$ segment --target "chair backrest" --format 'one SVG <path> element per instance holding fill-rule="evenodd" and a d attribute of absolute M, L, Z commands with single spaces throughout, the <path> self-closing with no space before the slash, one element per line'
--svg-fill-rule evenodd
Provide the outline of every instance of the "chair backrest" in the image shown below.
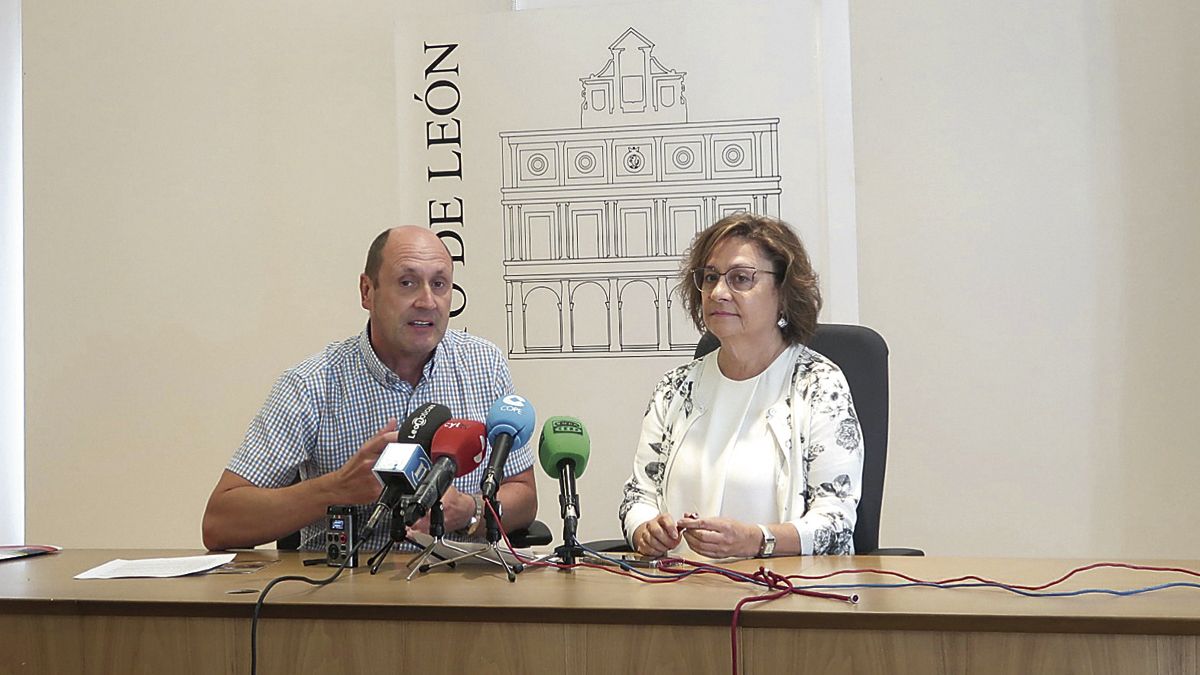
<path fill-rule="evenodd" d="M 808 346 L 828 358 L 840 367 L 847 380 L 863 434 L 864 456 L 861 497 L 858 507 L 854 537 L 855 553 L 864 554 L 878 550 L 880 519 L 888 444 L 888 348 L 884 338 L 866 326 L 838 324 L 819 324 Z M 706 354 L 719 347 L 719 339 L 707 332 L 697 344 L 696 357 Z"/>

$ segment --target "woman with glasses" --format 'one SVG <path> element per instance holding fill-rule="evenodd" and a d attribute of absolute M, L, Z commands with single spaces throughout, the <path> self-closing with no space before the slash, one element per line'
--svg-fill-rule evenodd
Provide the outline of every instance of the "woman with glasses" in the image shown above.
<path fill-rule="evenodd" d="M 803 345 L 814 333 L 821 302 L 818 282 L 802 243 L 784 221 L 740 212 L 722 219 L 695 237 L 684 262 L 680 292 L 697 329 L 710 332 L 721 341 L 720 349 L 667 373 L 657 385 L 644 418 L 632 475 L 625 485 L 619 515 L 627 541 L 641 554 L 663 556 L 685 541 L 692 551 L 712 558 L 810 554 L 850 554 L 862 473 L 862 437 L 846 380 L 837 365 Z"/>

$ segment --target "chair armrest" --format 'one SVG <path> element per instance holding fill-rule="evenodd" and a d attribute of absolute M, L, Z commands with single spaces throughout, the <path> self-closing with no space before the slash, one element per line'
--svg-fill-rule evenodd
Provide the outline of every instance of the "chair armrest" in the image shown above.
<path fill-rule="evenodd" d="M 534 520 L 528 527 L 508 533 L 509 540 L 514 548 L 527 548 L 531 546 L 538 546 L 550 544 L 552 541 L 552 535 L 547 525 L 539 520 Z"/>
<path fill-rule="evenodd" d="M 858 555 L 897 556 L 924 557 L 923 550 L 913 548 L 895 547 L 889 547 L 887 548 L 880 548 L 873 551 L 856 553 Z"/>
<path fill-rule="evenodd" d="M 629 545 L 624 539 L 606 539 L 604 540 L 598 540 L 584 543 L 582 547 L 601 553 L 632 553 L 633 549 Z"/>
<path fill-rule="evenodd" d="M 296 531 L 276 541 L 276 548 L 279 550 L 293 551 L 298 550 L 301 543 L 301 531 Z"/>

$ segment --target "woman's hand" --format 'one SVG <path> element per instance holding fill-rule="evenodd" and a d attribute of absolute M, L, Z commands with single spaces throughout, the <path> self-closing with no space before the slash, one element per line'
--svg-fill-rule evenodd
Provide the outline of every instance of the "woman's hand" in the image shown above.
<path fill-rule="evenodd" d="M 743 557 L 749 558 L 758 555 L 763 541 L 763 533 L 757 525 L 740 521 L 725 517 L 691 518 L 685 517 L 678 522 L 678 528 L 691 549 L 697 553 L 710 558 Z"/>
<path fill-rule="evenodd" d="M 680 534 L 673 518 L 669 514 L 662 513 L 636 528 L 632 538 L 634 546 L 639 554 L 656 557 L 665 555 L 679 544 L 681 540 Z"/>

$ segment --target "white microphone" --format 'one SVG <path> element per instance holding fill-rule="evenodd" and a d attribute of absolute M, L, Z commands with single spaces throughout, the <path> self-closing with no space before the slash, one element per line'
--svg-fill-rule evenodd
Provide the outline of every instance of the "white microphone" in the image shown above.
<path fill-rule="evenodd" d="M 361 539 L 366 540 L 374 531 L 383 515 L 396 507 L 404 496 L 413 494 L 430 469 L 431 463 L 426 450 L 430 445 L 437 429 L 451 417 L 451 410 L 442 404 L 428 403 L 418 408 L 405 422 L 398 433 L 398 441 L 387 445 L 373 467 L 373 473 L 382 486 L 382 490 L 369 518 L 360 532 Z"/>

